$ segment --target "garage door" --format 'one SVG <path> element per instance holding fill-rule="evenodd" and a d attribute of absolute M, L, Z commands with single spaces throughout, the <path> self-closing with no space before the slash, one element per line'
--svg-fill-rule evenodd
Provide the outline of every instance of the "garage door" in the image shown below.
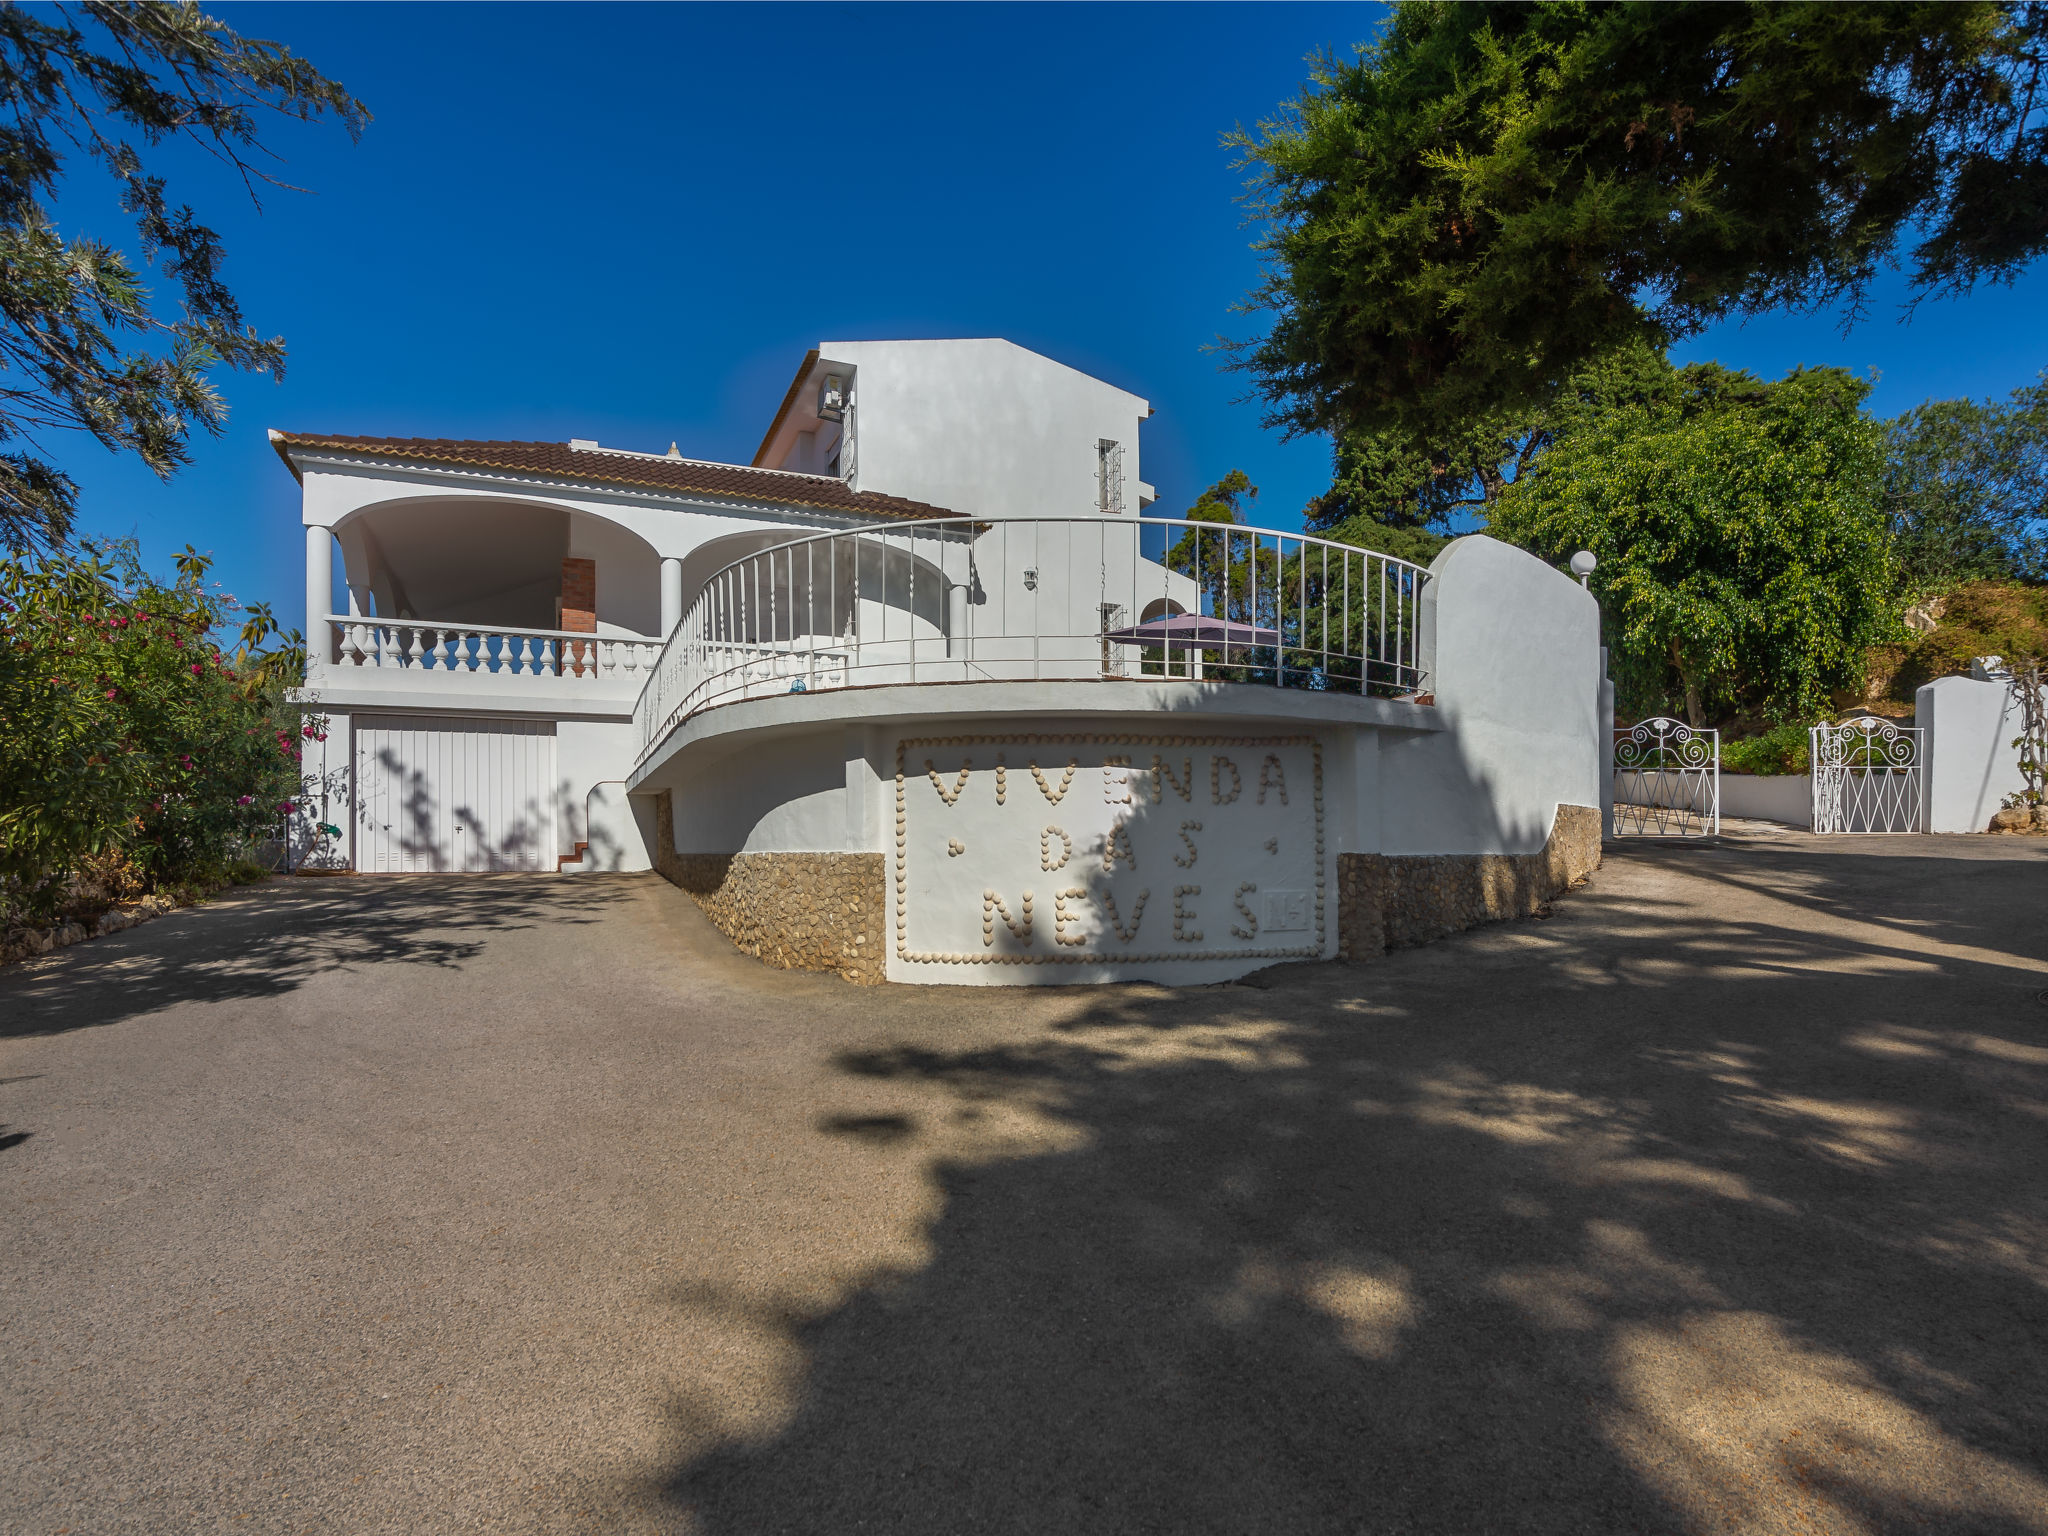
<path fill-rule="evenodd" d="M 372 872 L 555 870 L 557 854 L 555 814 L 556 745 L 553 721 L 464 719 L 397 716 L 358 716 L 355 726 L 355 779 L 357 795 L 356 868 Z"/>

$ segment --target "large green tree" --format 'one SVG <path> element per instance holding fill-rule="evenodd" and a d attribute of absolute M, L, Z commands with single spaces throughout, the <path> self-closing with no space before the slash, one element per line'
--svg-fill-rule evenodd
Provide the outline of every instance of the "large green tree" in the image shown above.
<path fill-rule="evenodd" d="M 1969 580 L 2009 578 L 2048 582 L 2048 375 L 2042 382 L 2015 391 L 2004 401 L 1943 400 L 1927 402 L 1890 423 L 1886 497 L 1905 589 L 1916 596 Z"/>
<path fill-rule="evenodd" d="M 1304 517 L 1309 529 L 1357 543 L 1344 529 L 1372 532 L 1371 524 L 1386 530 L 1372 547 L 1412 559 L 1432 557 L 1457 518 L 1484 515 L 1512 484 L 1531 471 L 1551 444 L 1628 405 L 1640 405 L 1670 393 L 1676 376 L 1662 354 L 1640 345 L 1620 347 L 1573 374 L 1540 406 L 1513 412 L 1501 411 L 1418 442 L 1397 430 L 1352 430 L 1336 437 L 1332 490 L 1310 501 Z"/>
<path fill-rule="evenodd" d="M 76 8 L 0 4 L 0 399 L 0 545 L 18 552 L 64 539 L 75 511 L 76 486 L 40 445 L 40 433 L 81 429 L 112 450 L 133 452 L 162 477 L 188 461 L 191 428 L 220 432 L 226 407 L 207 375 L 216 366 L 283 376 L 283 339 L 261 337 L 249 326 L 222 275 L 223 244 L 187 205 L 176 202 L 145 156 L 175 140 L 193 141 L 226 165 L 247 189 L 279 184 L 257 130 L 265 113 L 307 121 L 332 116 L 354 136 L 368 119 L 360 103 L 281 44 L 243 38 L 193 5 L 151 0 L 93 0 Z M 51 214 L 71 154 L 82 152 L 117 185 L 122 208 L 133 217 L 142 258 L 177 286 L 176 312 L 161 310 L 134 260 L 98 238 L 61 233 Z"/>
<path fill-rule="evenodd" d="M 1886 631 L 1892 578 L 1882 495 L 1885 433 L 1859 409 L 1870 385 L 1840 369 L 1797 370 L 1773 384 L 1709 363 L 1670 371 L 1667 389 L 1600 415 L 1550 446 L 1536 472 L 1513 485 L 1494 506 L 1489 531 L 1558 563 L 1587 548 L 1600 559 L 1592 584 L 1602 606 L 1623 707 L 1646 713 L 1677 699 L 1695 726 L 1727 706 L 1782 720 L 1811 719 L 1828 709 L 1831 691 L 1861 683 L 1865 649 Z"/>
<path fill-rule="evenodd" d="M 1271 324 L 1237 352 L 1278 424 L 1296 431 L 1391 432 L 1412 449 L 1441 452 L 1455 434 L 1544 407 L 1560 384 L 1594 360 L 1632 342 L 1662 348 L 1719 319 L 1784 306 L 1859 311 L 1875 273 L 1902 256 L 1921 295 L 2014 276 L 2048 241 L 2048 7 L 2037 0 L 1959 0 L 1955 3 L 1429 3 L 1411 0 L 1352 62 L 1320 59 L 1304 92 L 1275 119 L 1231 136 L 1251 173 L 1250 206 L 1266 223 L 1267 277 L 1247 306 Z"/>

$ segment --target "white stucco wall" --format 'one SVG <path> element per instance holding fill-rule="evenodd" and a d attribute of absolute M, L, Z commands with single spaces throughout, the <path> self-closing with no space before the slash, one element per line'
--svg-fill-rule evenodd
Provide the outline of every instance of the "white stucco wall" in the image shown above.
<path fill-rule="evenodd" d="M 354 852 L 353 778 L 352 774 L 353 722 L 350 712 L 309 708 L 301 722 L 324 728 L 324 738 L 301 738 L 302 807 L 291 830 L 292 859 L 295 866 L 340 869 L 352 868 Z M 339 838 L 322 838 L 317 829 L 322 822 L 339 828 Z"/>
<path fill-rule="evenodd" d="M 1947 676 L 1917 690 L 1915 723 L 1924 728 L 1927 830 L 1931 832 L 1981 832 L 2007 796 L 2024 788 L 2015 741 L 2020 731 L 2020 705 L 2009 683 Z"/>
<path fill-rule="evenodd" d="M 1003 339 L 821 342 L 821 366 L 839 363 L 854 368 L 856 488 L 917 500 L 970 516 L 1093 515 L 1098 509 L 1097 444 L 1104 439 L 1121 444 L 1125 514 L 1138 514 L 1141 479 L 1139 425 L 1151 411 L 1144 399 Z"/>
<path fill-rule="evenodd" d="M 1382 786 L 1377 845 L 1390 854 L 1533 852 L 1545 845 L 1559 804 L 1600 807 L 1607 770 L 1602 721 L 1598 604 L 1576 582 L 1524 552 L 1481 535 L 1455 540 L 1437 556 L 1422 607 L 1423 667 L 1450 732 L 1383 741 L 1376 772 Z"/>
<path fill-rule="evenodd" d="M 660 636 L 660 558 L 641 537 L 612 520 L 579 512 L 571 516 L 568 556 L 594 560 L 596 567 L 597 624 L 600 635 Z"/>
<path fill-rule="evenodd" d="M 1750 818 L 1810 829 L 1812 825 L 1812 779 L 1810 774 L 1786 775 L 1756 775 L 1723 773 L 1719 779 L 1722 817 Z"/>
<path fill-rule="evenodd" d="M 628 796 L 623 780 L 634 751 L 635 731 L 630 722 L 565 719 L 557 722 L 556 762 L 559 781 L 556 818 L 559 855 L 573 854 L 577 842 L 589 842 L 580 872 L 638 871 L 651 868 L 655 834 L 651 805 Z"/>
<path fill-rule="evenodd" d="M 847 849 L 845 732 L 836 728 L 801 736 L 749 743 L 743 751 L 707 754 L 672 801 L 676 850 L 684 853 L 835 852 Z"/>

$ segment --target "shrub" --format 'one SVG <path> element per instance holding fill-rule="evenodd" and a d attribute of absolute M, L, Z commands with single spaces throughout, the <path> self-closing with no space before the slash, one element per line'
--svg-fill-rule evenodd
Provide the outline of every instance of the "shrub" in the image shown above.
<path fill-rule="evenodd" d="M 117 858 L 127 884 L 159 889 L 220 881 L 238 847 L 276 824 L 299 790 L 301 721 L 283 693 L 303 672 L 288 647 L 257 655 L 252 648 L 276 631 L 266 612 L 254 609 L 237 656 L 225 658 L 213 636 L 235 607 L 203 582 L 209 561 L 187 549 L 174 585 L 160 584 L 141 569 L 131 544 L 88 547 L 85 557 L 62 554 L 0 563 L 0 907 L 22 917 L 44 917 L 64 905 L 73 886 Z"/>
<path fill-rule="evenodd" d="M 1799 724 L 1785 724 L 1753 737 L 1723 742 L 1721 748 L 1721 767 L 1726 772 L 1759 775 L 1779 775 L 1802 774 L 1810 771 L 1810 744 L 1807 726 Z"/>

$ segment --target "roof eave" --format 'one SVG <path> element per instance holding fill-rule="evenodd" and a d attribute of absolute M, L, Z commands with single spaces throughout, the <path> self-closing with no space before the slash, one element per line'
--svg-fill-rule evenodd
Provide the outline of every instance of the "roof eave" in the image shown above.
<path fill-rule="evenodd" d="M 821 356 L 821 349 L 814 347 L 807 352 L 751 462 L 751 467 L 768 468 L 762 462 L 799 396 L 805 381 Z"/>
<path fill-rule="evenodd" d="M 293 459 L 289 450 L 287 435 L 276 428 L 267 429 L 270 443 L 297 483 L 303 486 L 303 474 Z"/>
<path fill-rule="evenodd" d="M 401 469 L 424 468 L 439 472 L 474 470 L 521 477 L 539 484 L 604 490 L 615 494 L 637 492 L 665 498 L 703 497 L 715 502 L 731 502 L 804 509 L 828 515 L 862 518 L 883 522 L 916 514 L 888 512 L 877 508 L 849 507 L 765 493 L 667 486 L 647 481 L 570 474 L 524 465 L 393 452 L 388 448 L 314 441 L 303 445 L 307 452 L 337 455 Z M 287 451 L 291 436 L 272 431 L 273 444 L 302 485 L 304 475 Z M 927 515 L 941 519 L 952 515 L 948 509 L 932 507 Z"/>

